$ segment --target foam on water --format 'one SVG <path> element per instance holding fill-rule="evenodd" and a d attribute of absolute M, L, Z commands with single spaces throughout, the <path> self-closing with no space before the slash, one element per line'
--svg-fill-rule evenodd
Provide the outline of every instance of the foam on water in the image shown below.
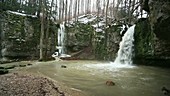
<path fill-rule="evenodd" d="M 107 63 L 96 63 L 98 64 L 94 63 L 96 64 L 91 63 L 87 64 L 82 64 L 75 67 L 75 66 L 73 67 L 79 70 L 83 70 L 88 71 L 91 73 L 96 74 L 105 72 L 109 72 L 111 74 L 114 72 L 118 72 L 123 69 L 127 69 L 134 68 L 136 67 L 134 65 L 124 64 L 115 64 L 114 62 L 111 62 Z"/>
<path fill-rule="evenodd" d="M 133 45 L 134 39 L 134 33 L 135 25 L 134 25 L 130 27 L 126 32 L 122 38 L 122 42 L 121 40 L 120 45 L 117 56 L 114 62 L 116 63 L 114 64 L 126 64 L 124 65 L 128 64 L 132 64 L 133 63 L 132 59 L 133 55 L 133 49 L 134 43 Z"/>

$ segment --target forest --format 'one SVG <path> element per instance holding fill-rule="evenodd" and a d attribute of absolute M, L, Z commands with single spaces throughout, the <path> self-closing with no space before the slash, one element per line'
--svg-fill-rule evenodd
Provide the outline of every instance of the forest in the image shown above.
<path fill-rule="evenodd" d="M 79 51 L 83 49 L 79 47 L 84 47 L 91 46 L 92 52 L 93 50 L 92 54 L 94 54 L 96 59 L 112 58 L 116 57 L 111 54 L 109 54 L 111 56 L 105 56 L 109 51 L 109 50 L 116 54 L 118 48 L 117 48 L 119 40 L 115 41 L 110 39 L 114 37 L 118 39 L 122 37 L 119 36 L 115 37 L 116 36 L 109 36 L 109 34 L 113 34 L 114 33 L 109 31 L 111 30 L 119 32 L 120 28 L 119 28 L 115 26 L 119 26 L 119 27 L 123 24 L 133 25 L 137 20 L 138 18 L 143 17 L 143 15 L 147 16 L 147 12 L 142 10 L 142 5 L 146 3 L 145 2 L 140 0 L 111 0 L 113 1 L 107 0 L 71 0 L 73 1 L 67 0 L 1 0 L 0 5 L 1 3 L 1 11 L 5 14 L 1 14 L 1 17 L 8 17 L 5 13 L 6 12 L 13 14 L 17 14 L 22 16 L 23 15 L 27 17 L 31 20 L 30 17 L 36 17 L 33 19 L 37 19 L 32 23 L 35 23 L 34 26 L 39 33 L 35 33 L 40 36 L 33 38 L 37 40 L 32 40 L 33 42 L 36 41 L 38 48 L 40 51 L 38 53 L 36 49 L 36 57 L 39 53 L 39 59 L 41 60 L 45 59 L 50 58 L 51 54 L 55 51 L 54 47 L 58 45 L 57 43 L 57 32 L 60 24 L 64 23 L 64 26 L 67 26 L 65 34 L 66 38 L 64 41 L 67 47 L 65 50 L 70 51 L 66 53 L 74 53 L 71 51 Z M 77 36 L 76 40 L 80 34 L 85 34 L 80 32 L 76 34 L 74 33 L 76 31 L 83 31 L 88 31 L 89 32 L 85 35 L 89 35 L 85 37 L 87 39 L 88 37 L 88 44 L 82 44 L 82 46 L 77 46 L 77 48 L 72 48 L 76 46 L 76 44 L 71 44 L 70 45 L 69 38 L 75 38 L 70 36 L 71 33 L 73 33 Z M 104 22 L 102 28 L 105 32 L 99 34 L 104 36 L 104 40 L 101 40 L 103 44 L 96 42 L 94 41 L 97 41 L 93 39 L 98 39 L 98 33 L 94 32 L 95 29 L 100 30 L 100 22 Z M 81 20 L 77 20 L 81 18 L 82 17 L 80 16 L 89 16 L 86 18 L 92 18 L 93 21 L 88 22 L 89 21 L 85 20 L 89 24 L 79 24 Z M 73 22 L 76 24 L 73 29 L 73 32 L 66 31 L 72 29 L 68 26 Z M 2 49 L 6 48 L 7 45 L 2 45 L 1 48 Z M 16 29 L 22 31 L 25 29 L 21 27 L 21 28 Z M 93 25 L 96 26 L 93 28 L 87 28 Z M 111 44 L 108 43 L 112 41 L 117 43 Z M 112 48 L 108 49 L 105 47 L 115 47 L 114 49 Z M 1 41 L 7 41 L 1 36 L 2 37 Z M 109 28 L 106 26 L 115 27 L 117 28 Z M 76 29 L 75 26 L 80 26 Z M 35 45 L 27 45 L 30 46 L 37 46 Z M 22 44 L 21 44 L 20 46 L 26 46 Z M 96 22 L 97 26 L 94 25 L 94 22 L 95 24 Z M 24 32 L 20 34 L 23 34 L 27 32 Z M 78 30 L 81 28 L 83 30 Z M 106 50 L 105 52 L 101 50 Z M 78 50 L 73 50 L 73 49 L 77 49 Z M 18 24 L 14 24 L 12 25 L 16 25 Z M 38 37 L 40 40 L 38 41 Z M 52 41 L 56 41 L 56 42 L 52 42 Z M 8 56 L 6 57 L 10 57 L 12 56 Z M 22 37 L 19 38 L 23 38 L 23 35 Z M 93 45 L 89 45 L 92 44 L 93 42 Z M 17 12 L 19 13 L 14 13 Z M 50 50 L 49 52 L 47 51 Z M 106 59 L 109 60 L 111 59 Z"/>
<path fill-rule="evenodd" d="M 169 96 L 170 92 L 169 74 L 170 62 L 170 31 L 170 0 L 88 0 L 0 0 L 0 80 L 0 96 L 145 96 Z"/>

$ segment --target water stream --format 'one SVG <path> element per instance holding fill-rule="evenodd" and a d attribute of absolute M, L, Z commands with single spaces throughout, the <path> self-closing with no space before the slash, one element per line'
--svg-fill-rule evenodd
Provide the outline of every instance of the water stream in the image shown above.
<path fill-rule="evenodd" d="M 91 61 L 78 60 L 74 61 L 75 60 L 69 61 L 52 61 L 47 63 L 45 62 L 38 62 L 35 66 L 31 66 L 33 67 L 27 69 L 27 71 L 37 73 L 35 72 L 40 73 L 51 78 L 60 82 L 62 82 L 66 85 L 71 87 L 73 89 L 84 92 L 89 96 L 164 96 L 162 92 L 161 93 L 161 88 L 164 86 L 168 88 L 170 88 L 170 75 L 169 77 L 170 70 L 168 69 L 144 66 L 134 66 L 132 63 L 133 41 L 134 26 L 130 27 L 124 35 L 120 44 L 120 48 L 118 53 L 118 57 L 116 58 L 115 62 L 111 62 Z M 113 86 L 108 86 L 105 84 L 107 80 L 112 80 L 117 85 Z M 67 68 L 61 68 L 62 64 L 63 65 L 67 66 Z"/>
<path fill-rule="evenodd" d="M 60 27 L 58 30 L 58 44 L 57 49 L 59 49 L 59 54 L 65 54 L 65 45 L 64 41 L 65 31 L 65 26 L 63 22 L 62 24 L 61 22 Z"/>
<path fill-rule="evenodd" d="M 134 43 L 133 45 L 134 37 L 134 31 L 135 25 L 134 25 L 130 27 L 126 32 L 122 38 L 122 40 L 119 45 L 120 45 L 117 56 L 114 62 L 116 64 L 132 64 L 133 63 L 132 60 L 133 53 L 133 49 Z"/>

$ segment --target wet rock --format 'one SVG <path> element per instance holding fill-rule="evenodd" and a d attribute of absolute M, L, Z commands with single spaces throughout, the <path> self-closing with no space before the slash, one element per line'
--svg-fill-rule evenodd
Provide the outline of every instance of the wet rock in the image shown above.
<path fill-rule="evenodd" d="M 162 87 L 162 91 L 164 95 L 169 96 L 170 96 L 170 90 L 165 87 Z"/>
<path fill-rule="evenodd" d="M 42 59 L 37 60 L 40 62 L 41 62 L 44 60 Z"/>
<path fill-rule="evenodd" d="M 21 65 L 18 66 L 20 67 L 26 67 L 26 65 L 25 64 L 21 64 Z"/>
<path fill-rule="evenodd" d="M 34 64 L 29 63 L 26 65 L 30 66 Z"/>
<path fill-rule="evenodd" d="M 6 69 L 12 69 L 16 67 L 15 65 L 9 65 L 7 66 L 3 67 Z"/>
<path fill-rule="evenodd" d="M 0 69 L 5 69 L 5 68 L 0 66 Z"/>
<path fill-rule="evenodd" d="M 0 61 L 0 65 L 1 64 L 11 63 L 13 61 L 9 60 L 6 60 L 8 61 Z"/>
<path fill-rule="evenodd" d="M 65 65 L 61 65 L 61 68 L 67 68 L 67 66 Z"/>
<path fill-rule="evenodd" d="M 106 85 L 109 86 L 114 86 L 115 84 L 113 81 L 109 80 L 107 82 L 106 80 Z"/>
<path fill-rule="evenodd" d="M 8 72 L 8 70 L 6 69 L 0 69 L 0 75 L 7 74 Z"/>

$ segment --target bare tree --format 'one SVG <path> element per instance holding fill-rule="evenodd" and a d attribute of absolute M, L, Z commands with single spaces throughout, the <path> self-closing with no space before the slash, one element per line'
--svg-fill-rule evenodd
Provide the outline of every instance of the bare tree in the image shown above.
<path fill-rule="evenodd" d="M 100 0 L 97 0 L 97 21 L 98 21 L 100 12 Z M 99 23 L 98 23 L 98 27 L 99 27 Z"/>
<path fill-rule="evenodd" d="M 106 27 L 108 24 L 108 18 L 107 20 L 108 14 L 109 2 L 109 0 L 107 0 L 106 9 L 105 17 L 106 21 L 105 19 L 106 23 Z"/>
<path fill-rule="evenodd" d="M 59 0 L 58 4 L 59 2 L 59 7 L 58 5 L 59 9 L 59 14 L 58 12 L 59 16 L 59 22 L 61 22 L 62 18 L 62 0 Z"/>
<path fill-rule="evenodd" d="M 69 7 L 69 12 L 68 10 L 69 18 L 68 16 L 69 20 L 70 20 L 72 16 L 72 2 L 70 2 Z"/>
<path fill-rule="evenodd" d="M 41 3 L 40 7 L 41 5 L 41 14 L 40 18 L 41 24 L 41 28 L 40 41 L 40 56 L 39 60 L 43 60 L 44 59 L 44 55 L 43 50 L 44 46 L 43 42 L 44 38 L 44 25 L 45 11 L 44 0 L 40 0 L 40 5 Z"/>
<path fill-rule="evenodd" d="M 78 6 L 78 9 L 77 12 L 78 10 L 77 14 L 79 17 L 80 13 L 80 0 L 78 0 L 77 4 L 78 2 L 77 8 Z"/>
<path fill-rule="evenodd" d="M 76 0 L 74 4 L 75 7 L 74 14 L 75 21 L 77 21 L 77 0 Z"/>
<path fill-rule="evenodd" d="M 67 16 L 68 18 L 67 13 L 68 9 L 67 11 L 68 7 L 68 0 L 66 0 L 65 5 L 66 6 L 65 9 L 65 25 L 67 22 Z"/>
<path fill-rule="evenodd" d="M 61 21 L 64 21 L 64 18 L 65 14 L 64 16 L 65 11 L 64 13 L 65 9 L 65 4 L 64 0 L 61 1 L 63 1 L 62 4 L 62 14 Z"/>
<path fill-rule="evenodd" d="M 106 6 L 105 2 L 107 2 L 105 0 L 103 2 L 103 6 L 102 4 L 103 8 L 103 12 L 102 13 L 104 16 L 105 12 L 106 8 L 105 10 Z"/>
<path fill-rule="evenodd" d="M 48 52 L 48 51 L 50 48 L 51 47 L 47 45 L 49 45 L 49 35 L 50 21 L 50 17 L 52 17 L 52 9 L 54 2 L 54 0 L 51 1 L 50 9 L 47 5 L 47 3 L 46 4 L 46 10 L 49 10 L 45 12 L 46 14 L 46 23 L 47 21 L 46 26 L 45 39 L 45 60 L 47 60 L 49 55 Z M 48 2 L 49 1 L 45 1 L 47 2 Z"/>
<path fill-rule="evenodd" d="M 128 13 L 128 17 L 127 22 L 130 23 L 131 23 L 132 16 L 131 12 L 132 10 L 131 9 L 132 5 L 132 1 L 130 0 L 129 0 Z"/>
<path fill-rule="evenodd" d="M 106 28 L 108 25 L 108 17 L 107 19 L 108 15 L 108 12 L 109 0 L 107 0 L 106 9 L 105 20 L 106 18 L 105 29 L 105 38 L 104 47 L 107 48 L 108 33 Z M 107 50 L 107 49 L 106 48 L 106 50 Z"/>

